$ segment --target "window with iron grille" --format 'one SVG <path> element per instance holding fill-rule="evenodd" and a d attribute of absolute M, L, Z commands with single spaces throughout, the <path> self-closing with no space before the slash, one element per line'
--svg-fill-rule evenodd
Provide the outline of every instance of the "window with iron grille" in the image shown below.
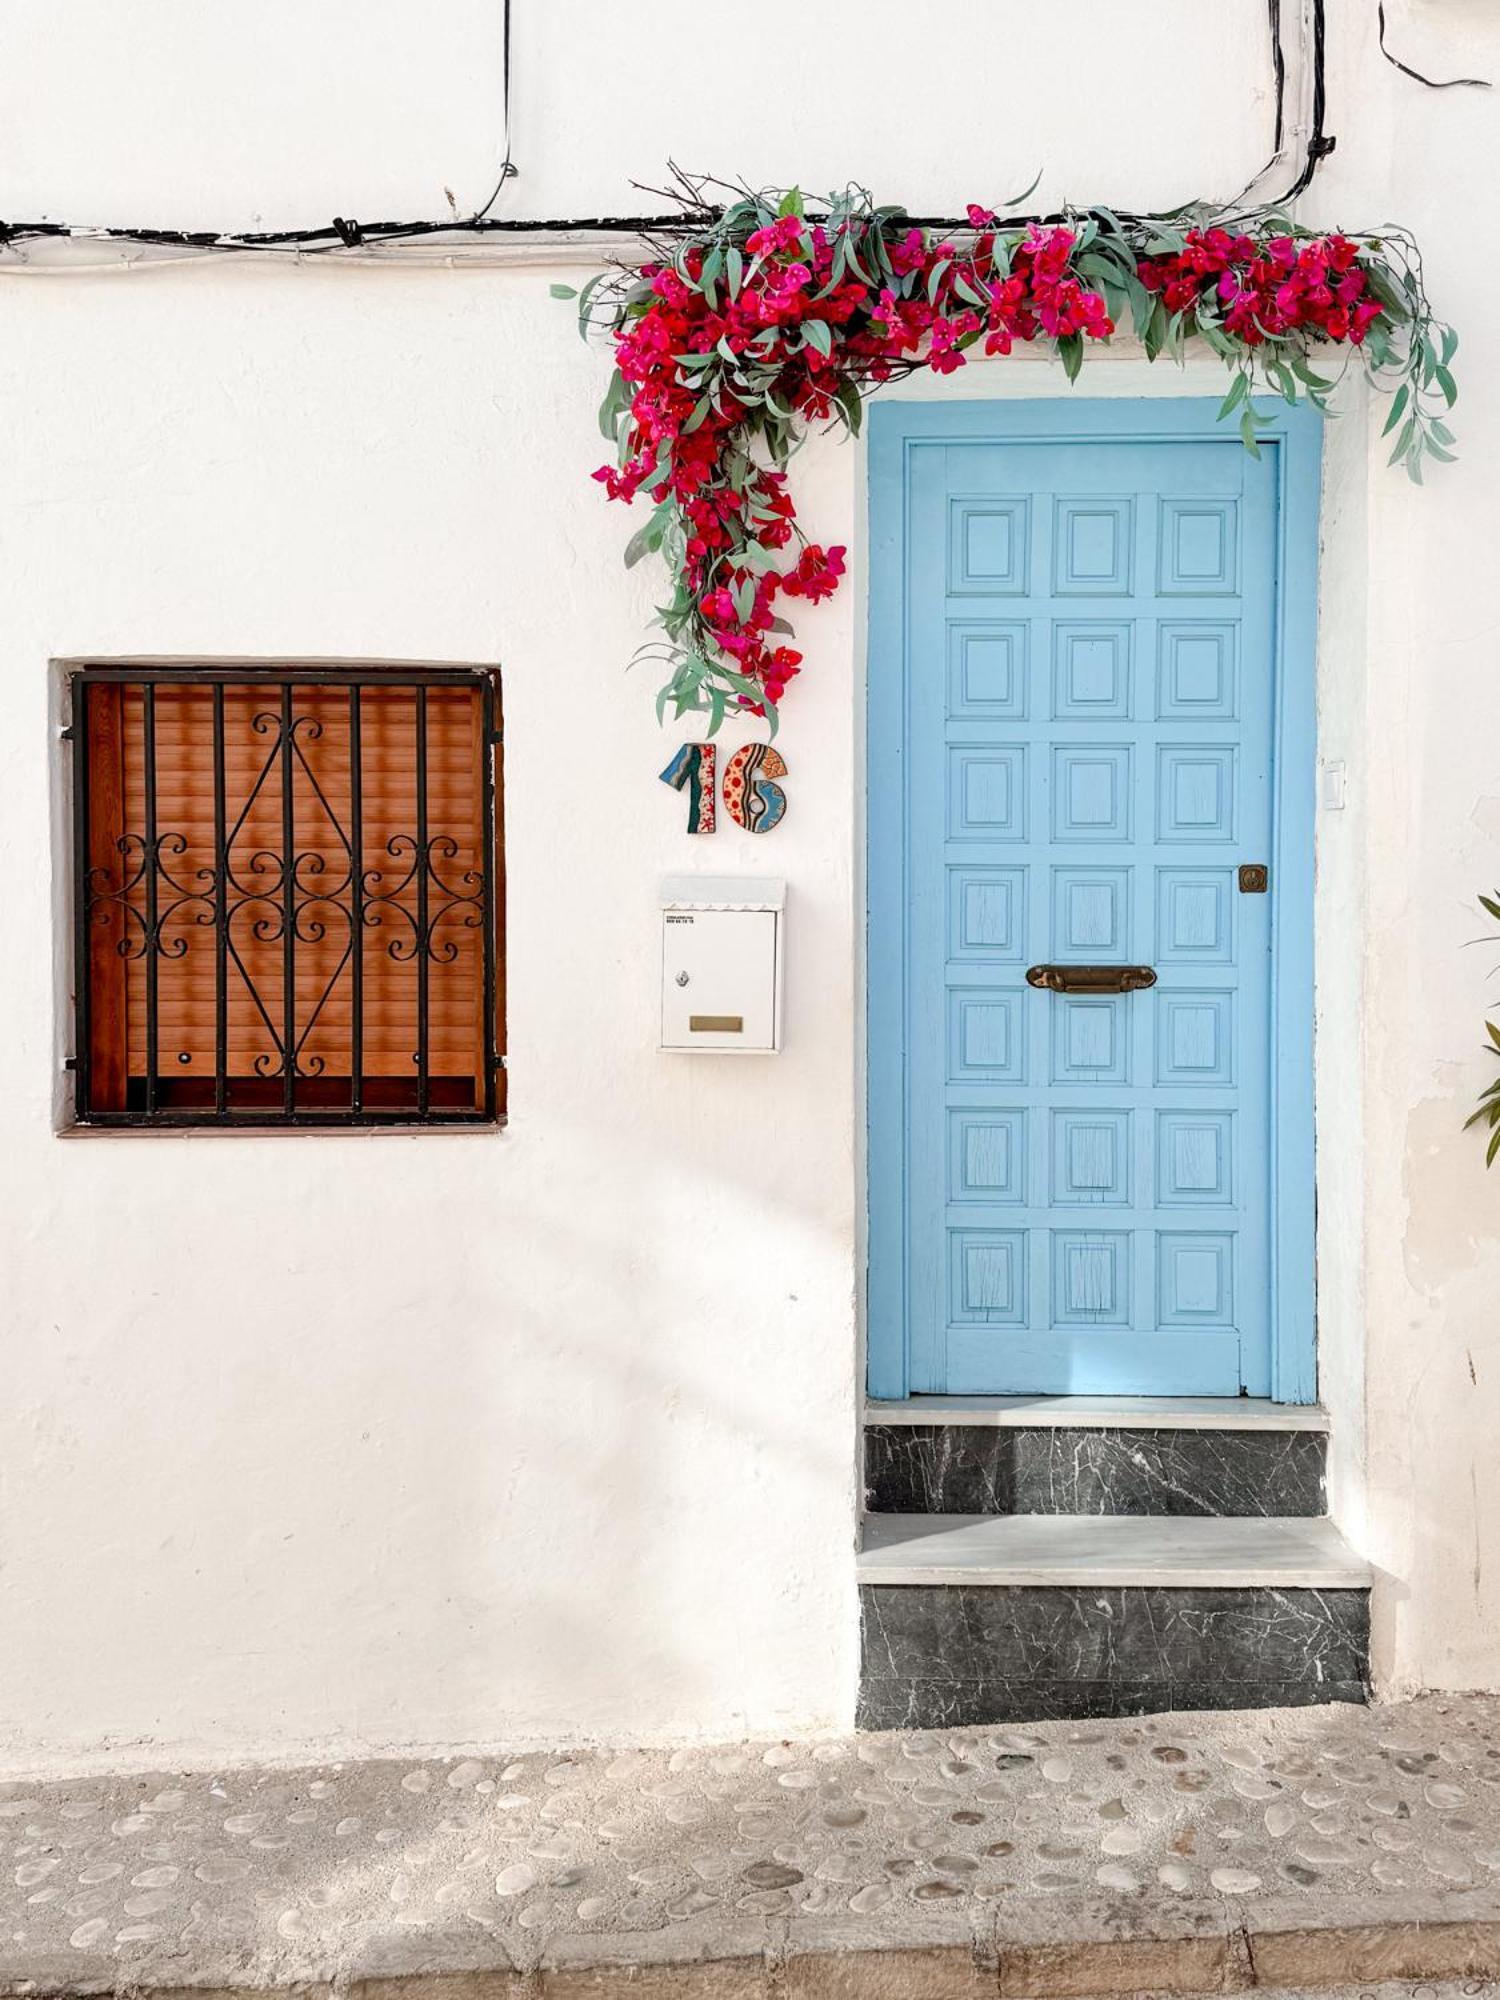
<path fill-rule="evenodd" d="M 503 1112 L 499 687 L 494 676 L 457 669 L 97 668 L 73 674 L 76 1116 L 86 1124 L 247 1126 L 495 1123 Z"/>

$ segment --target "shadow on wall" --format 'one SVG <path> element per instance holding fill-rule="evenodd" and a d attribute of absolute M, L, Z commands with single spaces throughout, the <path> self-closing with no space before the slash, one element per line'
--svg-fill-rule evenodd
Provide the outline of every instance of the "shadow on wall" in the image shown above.
<path fill-rule="evenodd" d="M 360 1192 L 408 1140 L 306 1142 L 331 1171 L 315 1201 L 283 1180 L 279 1144 L 188 1141 L 199 1173 L 173 1224 L 179 1243 L 216 1210 L 211 1255 L 164 1259 L 159 1284 L 109 1315 L 60 1324 L 38 1474 L 49 1491 L 42 1538 L 12 1574 L 16 1615 L 36 1609 L 30 1665 L 8 1673 L 11 1740 L 77 1746 L 138 1740 L 212 1759 L 305 1751 L 730 1734 L 838 1724 L 854 1651 L 855 1350 L 847 1189 L 808 1211 L 768 1157 L 721 1142 L 743 1107 L 742 1070 L 692 1075 L 684 1063 L 653 1124 L 631 1123 L 603 1087 L 507 1138 L 433 1142 L 436 1179 L 404 1207 L 398 1239 L 373 1244 Z M 150 1227 L 161 1198 L 145 1175 L 114 1225 Z M 56 1618 L 58 1562 L 72 1568 L 67 1618 Z M 373 1260 L 376 1278 L 351 1282 L 350 1260 Z M 261 1183 L 247 1200 L 245 1158 Z"/>

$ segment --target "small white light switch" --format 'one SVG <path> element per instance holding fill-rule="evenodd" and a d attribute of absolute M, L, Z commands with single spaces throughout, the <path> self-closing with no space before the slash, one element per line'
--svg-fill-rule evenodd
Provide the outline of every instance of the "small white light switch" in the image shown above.
<path fill-rule="evenodd" d="M 1321 767 L 1321 805 L 1325 811 L 1344 810 L 1346 803 L 1346 766 L 1344 760 L 1326 760 Z"/>

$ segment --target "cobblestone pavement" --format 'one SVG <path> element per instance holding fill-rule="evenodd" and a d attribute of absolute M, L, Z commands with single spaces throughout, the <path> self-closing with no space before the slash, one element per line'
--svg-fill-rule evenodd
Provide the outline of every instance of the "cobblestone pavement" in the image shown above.
<path fill-rule="evenodd" d="M 1500 1701 L 1433 1697 L 1380 1709 L 1339 1707 L 659 1750 L 474 1755 L 442 1762 L 378 1762 L 0 1786 L 1 1990 L 343 1982 L 432 1971 L 529 1973 L 522 1991 L 615 1991 L 611 1985 L 568 1985 L 590 1966 L 717 1964 L 727 1982 L 703 1992 L 1032 1992 L 1261 1986 L 1289 1990 L 1421 1975 L 1463 1981 L 1425 1993 L 1488 1993 L 1500 1960 Z M 907 1953 L 910 1968 L 948 1966 L 936 1984 L 816 1986 L 796 1968 L 867 1953 Z M 1092 1988 L 1068 1954 L 1085 1945 L 1119 1960 Z M 1148 1955 L 1164 1941 L 1190 1956 L 1175 1971 Z"/>

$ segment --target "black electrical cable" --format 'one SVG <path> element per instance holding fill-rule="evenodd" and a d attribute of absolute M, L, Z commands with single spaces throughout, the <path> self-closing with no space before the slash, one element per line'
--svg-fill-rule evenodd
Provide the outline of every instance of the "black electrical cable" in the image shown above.
<path fill-rule="evenodd" d="M 1311 127 L 1303 164 L 1296 178 L 1281 198 L 1281 203 L 1288 203 L 1305 191 L 1322 159 L 1335 150 L 1336 138 L 1326 134 L 1326 37 L 1325 0 L 1313 0 L 1313 63 Z"/>
<path fill-rule="evenodd" d="M 1281 33 L 1281 0 L 1268 0 L 1272 56 L 1275 87 L 1275 121 L 1272 160 L 1278 159 L 1283 148 L 1286 75 L 1286 65 Z"/>
<path fill-rule="evenodd" d="M 1405 75 L 1429 88 L 1439 90 L 1457 87 L 1493 88 L 1491 81 L 1472 77 L 1459 77 L 1440 80 L 1434 80 L 1419 72 L 1393 54 L 1386 44 L 1386 18 L 1384 0 L 1378 0 L 1379 47 L 1382 54 L 1393 66 Z"/>
<path fill-rule="evenodd" d="M 511 101 L 511 0 L 503 0 L 502 31 L 502 110 L 504 141 L 504 156 L 494 188 L 488 199 L 476 213 L 474 221 L 482 221 L 488 217 L 507 181 L 518 173 L 513 161 Z"/>
<path fill-rule="evenodd" d="M 148 226 L 79 227 L 48 221 L 0 222 L 0 248 L 26 241 L 71 238 L 135 243 L 155 247 L 233 251 L 250 254 L 296 250 L 319 252 L 442 235 L 629 234 L 669 233 L 685 226 L 681 213 L 550 218 L 495 217 L 490 212 L 508 180 L 516 175 L 511 134 L 511 4 L 503 0 L 503 100 L 505 151 L 497 182 L 487 202 L 467 216 L 405 222 L 389 221 L 362 223 L 342 216 L 313 227 L 254 232 L 168 229 Z M 1324 0 L 1313 0 L 1313 127 L 1302 169 L 1281 200 L 1289 201 L 1306 189 L 1322 158 L 1332 151 L 1336 141 L 1323 132 L 1326 108 Z M 1263 173 L 1276 163 L 1284 142 L 1286 66 L 1282 42 L 1280 0 L 1267 0 L 1275 90 L 1274 151 Z M 913 226 L 945 229 L 968 227 L 968 216 L 910 216 Z M 1058 222 L 1066 218 L 1053 215 L 1005 218 L 1011 224 Z M 1171 214 L 1173 210 L 1126 219 L 1149 222 Z"/>

